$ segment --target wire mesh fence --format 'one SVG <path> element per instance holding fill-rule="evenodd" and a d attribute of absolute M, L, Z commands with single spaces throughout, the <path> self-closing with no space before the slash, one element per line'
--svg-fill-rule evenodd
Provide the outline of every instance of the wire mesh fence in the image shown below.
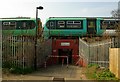
<path fill-rule="evenodd" d="M 86 41 L 79 38 L 79 52 L 80 58 L 81 56 L 84 60 L 86 64 L 94 64 L 92 63 L 97 64 L 98 64 L 103 67 L 108 67 L 109 65 L 109 46 L 110 48 L 112 43 L 113 45 L 113 43 L 111 39 L 108 39 L 100 41 L 93 42 L 93 39 L 90 39 L 89 42 L 86 42 Z"/>

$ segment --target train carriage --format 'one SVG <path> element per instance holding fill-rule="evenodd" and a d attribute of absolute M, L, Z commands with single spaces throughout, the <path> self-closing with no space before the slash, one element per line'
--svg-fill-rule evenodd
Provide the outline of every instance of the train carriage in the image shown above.
<path fill-rule="evenodd" d="M 47 19 L 47 20 L 44 27 L 44 37 L 53 36 L 78 36 L 83 35 L 83 37 L 86 33 L 86 18 L 51 18 Z"/>
<path fill-rule="evenodd" d="M 115 29 L 116 31 L 115 27 L 116 23 L 118 23 L 119 20 L 117 19 L 112 18 L 108 17 L 52 17 L 48 18 L 45 24 L 44 29 L 44 37 L 46 38 L 56 36 L 60 36 L 58 37 L 62 36 L 62 37 L 66 36 L 64 37 L 69 36 L 75 36 L 80 37 L 89 36 L 93 35 L 91 36 L 101 36 L 105 34 L 107 34 L 111 36 L 114 36 L 115 34 Z"/>
<path fill-rule="evenodd" d="M 37 23 L 35 18 L 28 18 L 24 17 L 26 18 L 23 17 L 21 18 L 1 18 L 0 20 L 2 28 L 2 34 L 4 35 L 8 35 L 21 36 L 21 35 L 28 36 L 35 36 L 36 34 L 36 30 L 38 35 L 39 33 L 40 35 L 40 31 L 42 28 L 42 24 L 40 19 L 38 17 L 38 21 Z"/>
<path fill-rule="evenodd" d="M 116 18 L 104 18 L 100 20 L 100 24 L 97 25 L 99 25 L 98 28 L 99 26 L 97 34 L 98 36 L 102 36 L 106 34 L 110 36 L 116 36 L 116 32 L 118 28 L 118 23 L 119 25 L 120 20 Z"/>

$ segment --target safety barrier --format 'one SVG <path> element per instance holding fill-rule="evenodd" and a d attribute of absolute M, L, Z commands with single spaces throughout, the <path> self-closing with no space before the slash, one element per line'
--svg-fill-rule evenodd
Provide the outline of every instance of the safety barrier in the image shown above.
<path fill-rule="evenodd" d="M 113 43 L 109 37 L 109 39 L 105 39 L 100 41 L 93 41 L 94 38 L 90 39 L 89 42 L 86 42 L 86 41 L 79 38 L 79 54 L 81 58 L 82 60 L 83 58 L 83 65 L 85 65 L 85 66 L 89 64 L 94 64 L 92 63 L 97 64 L 101 65 L 99 66 L 108 67 L 109 65 L 109 46 L 110 48 L 112 43 L 113 45 Z"/>
<path fill-rule="evenodd" d="M 64 58 L 66 58 L 67 59 L 67 68 L 69 63 L 68 62 L 70 60 L 68 60 L 68 56 L 57 56 L 49 55 L 48 54 L 47 59 L 51 58 L 63 58 L 62 61 L 62 67 L 64 63 Z M 47 65 L 47 60 L 44 62 L 44 66 L 46 69 Z"/>

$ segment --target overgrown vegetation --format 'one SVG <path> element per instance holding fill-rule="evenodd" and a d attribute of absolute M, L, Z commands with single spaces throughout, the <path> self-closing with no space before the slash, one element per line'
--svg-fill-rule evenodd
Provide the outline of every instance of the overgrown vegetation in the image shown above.
<path fill-rule="evenodd" d="M 9 68 L 4 68 L 2 69 L 3 73 L 7 74 L 11 73 L 16 74 L 27 74 L 33 72 L 35 70 L 32 68 L 23 68 L 25 69 L 18 67 L 13 67 Z"/>
<path fill-rule="evenodd" d="M 89 79 L 102 80 L 118 80 L 113 73 L 112 74 L 108 68 L 100 68 L 99 65 L 95 64 L 89 64 L 86 70 L 86 77 Z"/>
<path fill-rule="evenodd" d="M 18 74 L 25 74 L 30 73 L 34 71 L 34 69 L 30 68 L 23 68 L 25 69 L 18 67 L 12 67 L 14 68 L 10 68 L 9 70 L 11 73 Z"/>
<path fill-rule="evenodd" d="M 34 38 L 33 40 L 34 37 L 23 37 L 25 36 L 21 37 L 22 36 L 15 37 L 11 35 L 7 35 L 9 36 L 1 36 L 3 37 L 2 40 L 3 38 L 2 43 L 2 65 L 3 71 L 6 70 L 4 71 L 8 70 L 6 71 L 10 73 L 21 74 L 25 74 L 30 73 L 35 70 L 33 68 L 34 62 L 33 64 L 34 60 L 34 40 L 33 42 Z"/>
<path fill-rule="evenodd" d="M 3 71 L 4 73 L 9 72 L 7 73 L 20 74 L 25 74 L 30 73 L 34 71 L 34 68 L 32 67 L 24 67 L 23 69 L 23 66 L 17 66 L 13 64 L 10 62 L 4 62 L 2 65 Z"/>

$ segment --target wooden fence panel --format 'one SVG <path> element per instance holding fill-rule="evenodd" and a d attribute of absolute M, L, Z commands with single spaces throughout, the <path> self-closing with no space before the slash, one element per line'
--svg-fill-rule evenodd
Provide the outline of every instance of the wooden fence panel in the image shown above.
<path fill-rule="evenodd" d="M 116 75 L 116 77 L 120 79 L 120 48 L 109 48 L 109 67 L 110 71 Z"/>

